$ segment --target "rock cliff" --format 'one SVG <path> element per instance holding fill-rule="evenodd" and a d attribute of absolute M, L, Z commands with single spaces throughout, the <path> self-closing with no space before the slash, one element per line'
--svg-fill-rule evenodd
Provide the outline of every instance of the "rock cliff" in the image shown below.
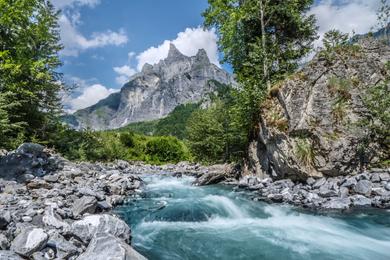
<path fill-rule="evenodd" d="M 67 117 L 66 121 L 74 127 L 79 129 L 88 127 L 97 130 L 118 128 L 133 122 L 137 122 L 158 119 L 163 117 L 172 112 L 175 107 L 181 104 L 198 102 L 208 93 L 214 91 L 214 85 L 209 83 L 210 80 L 215 80 L 221 83 L 228 84 L 232 84 L 234 81 L 231 75 L 210 62 L 205 50 L 199 50 L 196 56 L 188 57 L 179 52 L 175 46 L 171 44 L 168 57 L 155 65 L 145 64 L 141 72 L 133 76 L 127 84 L 126 83 L 119 93 L 114 93 L 107 98 L 88 108 L 78 111 L 71 116 Z"/>
<path fill-rule="evenodd" d="M 355 174 L 367 165 L 378 160 L 378 155 L 388 155 L 388 151 L 381 151 L 380 144 L 374 142 L 362 143 L 363 137 L 369 135 L 369 128 L 358 125 L 367 115 L 367 108 L 364 103 L 364 98 L 370 88 L 383 83 L 388 74 L 384 64 L 390 60 L 390 48 L 372 40 L 366 40 L 357 45 L 328 52 L 319 53 L 311 62 L 300 71 L 283 82 L 273 87 L 267 100 L 264 105 L 258 132 L 257 139 L 250 144 L 248 166 L 249 170 L 264 178 L 271 177 L 278 179 L 287 178 L 301 180 L 310 177 L 322 177 Z"/>

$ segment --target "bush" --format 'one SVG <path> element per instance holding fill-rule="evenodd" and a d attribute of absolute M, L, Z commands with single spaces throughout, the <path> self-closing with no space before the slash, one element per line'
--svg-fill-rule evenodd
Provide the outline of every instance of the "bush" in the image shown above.
<path fill-rule="evenodd" d="M 121 143 L 125 146 L 129 148 L 130 148 L 134 147 L 135 143 L 134 137 L 134 133 L 132 132 L 123 132 L 122 134 L 121 132 L 119 138 Z"/>
<path fill-rule="evenodd" d="M 189 155 L 183 144 L 177 138 L 173 137 L 156 137 L 146 142 L 146 149 L 145 153 L 149 156 L 152 161 L 161 162 L 171 162 L 176 163 L 180 161 L 189 160 Z"/>

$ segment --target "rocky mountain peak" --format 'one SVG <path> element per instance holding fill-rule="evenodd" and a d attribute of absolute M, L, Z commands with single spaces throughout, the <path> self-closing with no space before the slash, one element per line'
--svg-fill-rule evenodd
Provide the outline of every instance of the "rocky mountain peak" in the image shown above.
<path fill-rule="evenodd" d="M 137 122 L 158 119 L 164 117 L 174 110 L 176 106 L 187 103 L 195 103 L 200 101 L 209 93 L 215 91 L 215 86 L 209 83 L 211 80 L 230 85 L 235 84 L 233 77 L 228 73 L 210 62 L 206 52 L 204 49 L 199 50 L 196 56 L 189 57 L 181 53 L 174 44 L 170 44 L 169 52 L 167 57 L 156 64 L 145 64 L 140 72 L 132 76 L 129 81 L 120 91 L 99 102 L 95 105 L 78 111 L 67 119 L 68 123 L 77 128 L 90 128 L 98 130 L 118 128 L 133 122 Z"/>
<path fill-rule="evenodd" d="M 196 62 L 205 64 L 209 64 L 210 62 L 209 58 L 206 51 L 204 49 L 200 49 L 196 55 L 196 57 L 195 55 Z"/>
<path fill-rule="evenodd" d="M 172 43 L 170 43 L 169 51 L 166 60 L 171 61 L 175 61 L 183 58 L 187 58 L 187 56 L 186 56 L 179 51 L 176 46 Z"/>

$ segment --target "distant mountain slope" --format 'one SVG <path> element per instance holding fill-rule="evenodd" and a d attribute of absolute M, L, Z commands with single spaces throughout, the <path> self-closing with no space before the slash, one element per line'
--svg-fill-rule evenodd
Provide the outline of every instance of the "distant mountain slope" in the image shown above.
<path fill-rule="evenodd" d="M 196 56 L 188 57 L 179 52 L 175 46 L 171 44 L 168 57 L 155 65 L 145 64 L 141 72 L 133 76 L 128 83 L 124 85 L 120 92 L 111 95 L 107 98 L 90 107 L 78 111 L 71 115 L 66 117 L 65 121 L 72 126 L 79 129 L 84 128 L 90 128 L 96 130 L 114 129 L 122 127 L 134 122 L 148 121 L 158 119 L 167 115 L 171 112 L 179 105 L 189 103 L 198 103 L 206 94 L 214 91 L 215 84 L 209 84 L 210 79 L 225 84 L 234 84 L 233 77 L 228 73 L 210 62 L 205 50 L 199 50 Z"/>

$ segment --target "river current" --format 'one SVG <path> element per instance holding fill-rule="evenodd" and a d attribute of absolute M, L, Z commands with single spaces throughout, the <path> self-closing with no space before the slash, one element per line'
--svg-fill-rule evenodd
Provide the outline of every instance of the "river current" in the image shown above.
<path fill-rule="evenodd" d="M 193 177 L 176 178 L 168 175 L 143 175 L 146 186 L 141 198 L 131 201 L 115 210 L 132 228 L 132 244 L 135 249 L 151 260 L 158 259 L 170 260 L 181 259 L 201 260 L 212 259 L 300 259 L 333 259 L 362 259 L 373 260 L 390 259 L 390 212 L 382 210 L 358 212 L 347 214 L 320 215 L 307 212 L 288 206 L 251 201 L 247 192 L 234 192 L 231 188 L 220 185 L 202 187 L 192 186 Z"/>

